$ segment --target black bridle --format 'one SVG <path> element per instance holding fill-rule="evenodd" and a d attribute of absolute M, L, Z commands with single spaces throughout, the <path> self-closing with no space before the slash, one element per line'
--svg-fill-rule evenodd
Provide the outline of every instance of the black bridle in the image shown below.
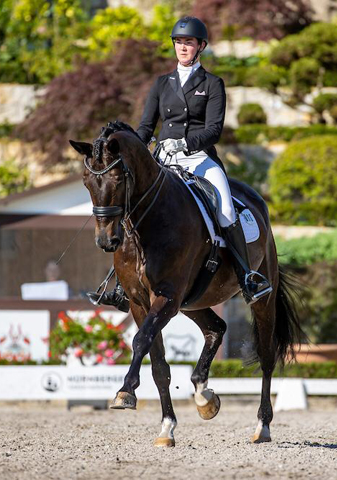
<path fill-rule="evenodd" d="M 89 163 L 87 157 L 84 158 L 84 165 L 89 172 L 96 176 L 102 176 L 117 166 L 121 161 L 125 184 L 125 199 L 124 206 L 93 206 L 93 214 L 96 218 L 111 217 L 115 217 L 123 215 L 120 222 L 127 236 L 131 236 L 152 207 L 157 199 L 159 195 L 165 180 L 167 172 L 167 170 L 164 166 L 159 164 L 160 171 L 154 182 L 131 210 L 131 199 L 132 181 L 134 184 L 134 179 L 132 173 L 123 160 L 122 156 L 120 154 L 115 160 L 102 170 L 94 170 Z M 161 179 L 161 182 L 153 199 L 143 214 L 130 230 L 127 225 L 131 220 L 130 217 L 136 210 L 143 201 L 156 187 Z"/>

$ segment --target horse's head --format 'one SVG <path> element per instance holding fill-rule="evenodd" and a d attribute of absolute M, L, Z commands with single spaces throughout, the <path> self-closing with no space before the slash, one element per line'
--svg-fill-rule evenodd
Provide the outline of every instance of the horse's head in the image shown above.
<path fill-rule="evenodd" d="M 118 138 L 118 134 L 111 133 L 111 129 L 104 128 L 99 138 L 92 143 L 94 144 L 70 141 L 73 148 L 84 156 L 84 163 L 85 167 L 84 171 L 83 180 L 90 193 L 93 204 L 93 212 L 96 218 L 95 238 L 97 246 L 108 252 L 115 252 L 123 240 L 123 230 L 120 222 L 127 211 L 127 204 L 130 198 L 132 185 L 131 184 L 132 173 L 129 169 L 124 160 L 120 154 L 120 142 Z"/>

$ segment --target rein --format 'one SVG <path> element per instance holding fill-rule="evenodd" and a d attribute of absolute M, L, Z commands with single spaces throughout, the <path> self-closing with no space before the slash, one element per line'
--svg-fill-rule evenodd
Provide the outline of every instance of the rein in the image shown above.
<path fill-rule="evenodd" d="M 162 188 L 168 171 L 164 167 L 166 160 L 164 161 L 164 165 L 160 165 L 160 171 L 154 182 L 142 196 L 135 206 L 131 210 L 131 183 L 134 179 L 130 170 L 125 164 L 121 155 L 119 155 L 114 161 L 102 170 L 94 170 L 89 163 L 87 157 L 84 158 L 84 165 L 90 172 L 96 176 L 101 176 L 113 169 L 121 161 L 125 182 L 125 202 L 124 207 L 120 206 L 93 206 L 93 215 L 98 218 L 107 217 L 114 217 L 124 214 L 120 222 L 127 236 L 130 237 L 136 230 L 156 201 Z M 131 220 L 131 216 L 148 196 L 153 191 L 160 181 L 161 179 L 161 182 L 153 199 L 141 217 L 131 229 L 128 228 L 127 223 Z"/>

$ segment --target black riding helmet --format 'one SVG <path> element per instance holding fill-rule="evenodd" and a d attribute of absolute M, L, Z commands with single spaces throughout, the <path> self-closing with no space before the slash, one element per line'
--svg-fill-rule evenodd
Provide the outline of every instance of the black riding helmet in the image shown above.
<path fill-rule="evenodd" d="M 207 29 L 204 23 L 195 17 L 186 16 L 180 19 L 174 26 L 172 30 L 171 37 L 174 43 L 174 39 L 178 37 L 193 37 L 198 39 L 200 45 L 204 40 L 207 46 L 208 40 L 208 36 Z"/>

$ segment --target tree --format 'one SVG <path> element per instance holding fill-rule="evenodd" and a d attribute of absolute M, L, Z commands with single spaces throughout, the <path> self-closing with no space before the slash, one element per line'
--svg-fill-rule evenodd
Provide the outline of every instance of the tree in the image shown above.
<path fill-rule="evenodd" d="M 67 73 L 56 78 L 48 85 L 39 105 L 36 109 L 16 130 L 16 134 L 26 141 L 35 142 L 36 146 L 46 153 L 46 161 L 48 165 L 54 165 L 59 162 L 67 162 L 66 148 L 70 139 L 91 141 L 98 136 L 100 128 L 108 122 L 118 118 L 136 125 L 140 118 L 147 94 L 156 76 L 170 70 L 175 62 L 170 59 L 159 57 L 156 52 L 158 44 L 147 40 L 139 40 L 129 39 L 120 42 L 116 50 L 116 54 L 108 60 L 89 64 L 83 64 L 74 72 Z"/>
<path fill-rule="evenodd" d="M 266 89 L 275 94 L 280 95 L 284 102 L 292 107 L 303 104 L 312 108 L 312 121 L 324 121 L 320 103 L 313 100 L 310 94 L 315 90 L 322 93 L 323 87 L 336 87 L 337 65 L 337 29 L 335 25 L 324 23 L 317 23 L 309 26 L 299 33 L 285 37 L 271 50 L 267 65 L 260 66 L 253 68 L 250 74 L 252 79 L 255 79 L 255 85 Z M 331 119 L 335 118 L 332 104 L 329 112 Z M 269 67 L 270 73 L 266 75 L 262 75 Z"/>
<path fill-rule="evenodd" d="M 271 199 L 270 210 L 274 220 L 294 224 L 325 225 L 336 226 L 337 194 L 336 160 L 337 156 L 337 137 L 329 135 L 317 136 L 291 142 L 286 150 L 276 158 L 269 171 L 270 193 Z"/>
<path fill-rule="evenodd" d="M 197 16 L 209 26 L 212 40 L 222 38 L 226 31 L 232 37 L 239 37 L 248 36 L 258 40 L 268 40 L 272 38 L 280 39 L 289 34 L 297 33 L 310 24 L 313 20 L 313 11 L 307 0 L 292 0 L 288 1 L 280 0 L 229 0 L 225 2 L 222 0 L 206 0 L 202 2 L 196 1 L 193 10 L 193 14 Z"/>

